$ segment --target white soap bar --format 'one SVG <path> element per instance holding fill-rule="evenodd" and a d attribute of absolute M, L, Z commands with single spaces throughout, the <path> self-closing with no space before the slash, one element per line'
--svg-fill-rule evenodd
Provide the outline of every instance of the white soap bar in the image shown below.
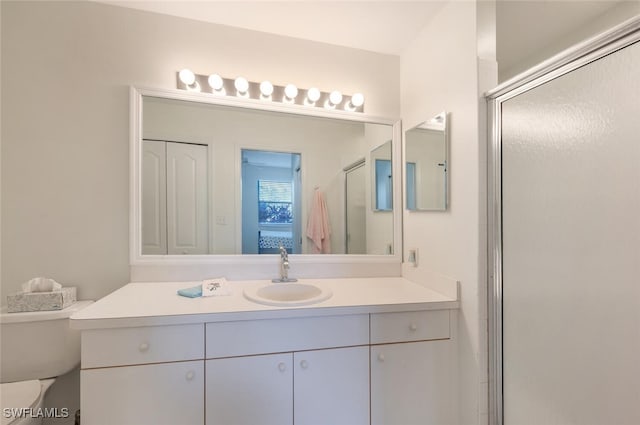
<path fill-rule="evenodd" d="M 202 297 L 217 296 L 221 296 L 230 295 L 231 291 L 228 283 L 224 277 L 216 278 L 204 280 L 202 283 Z"/>

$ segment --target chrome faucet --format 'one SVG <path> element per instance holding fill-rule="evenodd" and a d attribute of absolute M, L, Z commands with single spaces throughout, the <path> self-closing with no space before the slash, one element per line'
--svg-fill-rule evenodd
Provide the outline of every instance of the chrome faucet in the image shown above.
<path fill-rule="evenodd" d="M 279 247 L 280 253 L 280 279 L 272 279 L 272 282 L 278 283 L 289 282 L 296 282 L 298 279 L 292 279 L 288 277 L 288 272 L 290 267 L 288 258 L 288 254 L 286 249 L 281 243 Z"/>

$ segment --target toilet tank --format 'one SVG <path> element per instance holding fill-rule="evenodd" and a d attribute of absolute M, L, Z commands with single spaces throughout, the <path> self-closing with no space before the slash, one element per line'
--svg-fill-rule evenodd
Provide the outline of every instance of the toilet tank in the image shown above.
<path fill-rule="evenodd" d="M 69 327 L 69 317 L 94 301 L 79 301 L 65 309 L 52 311 L 13 313 L 7 313 L 4 306 L 0 314 L 0 383 L 38 379 L 42 379 L 60 376 L 74 369 L 80 362 L 80 332 Z"/>

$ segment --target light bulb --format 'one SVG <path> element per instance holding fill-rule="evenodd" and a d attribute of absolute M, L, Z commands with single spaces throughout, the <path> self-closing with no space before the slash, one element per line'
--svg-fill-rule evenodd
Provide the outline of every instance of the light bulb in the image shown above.
<path fill-rule="evenodd" d="M 216 74 L 211 74 L 208 78 L 208 83 L 212 89 L 216 91 L 220 91 L 223 89 L 224 85 L 224 81 L 222 77 L 220 75 Z"/>
<path fill-rule="evenodd" d="M 186 69 L 182 69 L 179 73 L 179 78 L 185 85 L 190 86 L 194 84 L 196 80 L 196 77 L 194 73 L 190 70 L 185 68 Z"/>
<path fill-rule="evenodd" d="M 274 90 L 273 84 L 269 81 L 264 80 L 260 85 L 260 91 L 263 97 L 268 98 L 271 96 Z"/>
<path fill-rule="evenodd" d="M 320 90 L 314 87 L 307 90 L 307 98 L 309 102 L 313 104 L 314 103 L 318 101 L 321 95 Z"/>
<path fill-rule="evenodd" d="M 246 78 L 242 77 L 239 77 L 235 79 L 234 85 L 239 95 L 246 95 L 248 91 L 249 87 L 249 84 Z"/>
<path fill-rule="evenodd" d="M 285 87 L 284 92 L 286 97 L 288 101 L 292 101 L 296 98 L 298 94 L 298 90 L 296 86 L 292 84 L 289 84 Z"/>
<path fill-rule="evenodd" d="M 357 108 L 363 105 L 364 103 L 364 98 L 363 94 L 359 93 L 355 93 L 357 94 L 352 95 L 351 100 L 350 102 L 353 107 Z"/>
<path fill-rule="evenodd" d="M 331 104 L 335 106 L 340 104 L 342 101 L 343 96 L 342 95 L 340 91 L 334 91 L 330 93 L 329 100 Z"/>
<path fill-rule="evenodd" d="M 342 101 L 343 96 L 342 95 L 340 91 L 332 91 L 329 96 L 329 97 L 326 101 L 325 99 L 324 107 L 328 109 L 335 109 L 337 105 L 339 105 Z"/>

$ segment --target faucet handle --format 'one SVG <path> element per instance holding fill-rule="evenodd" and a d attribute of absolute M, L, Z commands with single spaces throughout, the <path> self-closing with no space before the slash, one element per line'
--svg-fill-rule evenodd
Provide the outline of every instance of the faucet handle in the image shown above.
<path fill-rule="evenodd" d="M 288 272 L 290 265 L 288 259 L 288 255 L 287 251 L 282 242 L 279 242 L 279 248 L 281 257 L 280 266 L 280 272 L 281 274 L 280 279 L 272 279 L 273 282 L 294 282 L 298 279 L 290 279 L 288 276 Z"/>

